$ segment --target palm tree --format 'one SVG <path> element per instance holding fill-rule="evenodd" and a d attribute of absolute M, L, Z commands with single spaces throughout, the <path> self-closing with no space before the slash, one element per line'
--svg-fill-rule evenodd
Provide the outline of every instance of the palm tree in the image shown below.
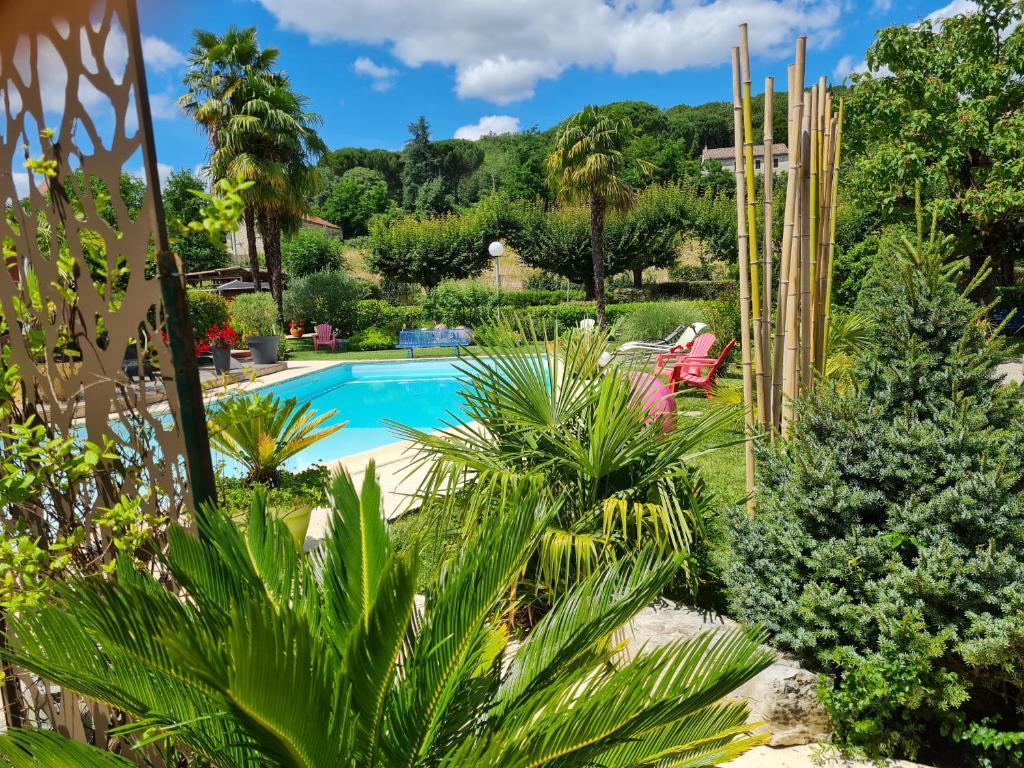
<path fill-rule="evenodd" d="M 539 342 L 529 346 L 482 343 L 479 357 L 471 354 L 460 366 L 468 381 L 459 419 L 445 424 L 445 431 L 428 432 L 392 423 L 391 427 L 416 444 L 415 464 L 426 471 L 420 492 L 426 507 L 439 504 L 444 530 L 460 525 L 468 536 L 478 527 L 502 524 L 487 515 L 499 506 L 509 482 L 534 481 L 544 488 L 551 506 L 558 509 L 540 538 L 538 549 L 524 573 L 523 585 L 538 604 L 548 606 L 575 582 L 650 543 L 656 544 L 668 557 L 685 556 L 701 533 L 712 502 L 698 471 L 689 464 L 692 454 L 738 418 L 734 408 L 721 407 L 668 431 L 640 407 L 633 389 L 633 370 L 616 364 L 598 367 L 609 337 L 601 331 L 556 337 L 551 349 Z M 536 328 L 509 328 L 495 336 L 538 336 Z"/>
<path fill-rule="evenodd" d="M 216 154 L 220 146 L 219 133 L 239 108 L 240 92 L 246 83 L 269 79 L 279 56 L 278 48 L 262 48 L 258 45 L 256 28 L 241 29 L 232 26 L 221 36 L 201 29 L 194 32 L 194 43 L 188 57 L 189 69 L 183 81 L 188 91 L 178 99 L 184 110 L 207 130 L 211 147 L 211 157 Z M 260 291 L 259 262 L 256 241 L 256 207 L 252 204 L 247 204 L 244 213 L 250 269 L 255 289 Z M 216 178 L 224 176 L 211 167 L 211 174 Z"/>
<path fill-rule="evenodd" d="M 630 156 L 626 151 L 634 130 L 627 118 L 615 120 L 600 113 L 595 107 L 589 105 L 567 121 L 556 142 L 555 148 L 546 163 L 549 182 L 561 201 L 588 204 L 591 218 L 591 247 L 593 267 L 593 287 L 596 300 L 598 325 L 602 328 L 606 325 L 604 279 L 604 242 L 605 214 L 608 209 L 624 209 L 632 205 L 633 191 L 624 179 L 625 172 L 635 165 L 642 173 L 649 173 L 655 167 L 646 161 Z"/>
<path fill-rule="evenodd" d="M 59 589 L 59 600 L 19 612 L 12 620 L 14 644 L 4 655 L 42 678 L 125 713 L 120 732 L 138 761 L 152 764 L 300 768 L 469 767 L 708 766 L 726 761 L 768 738 L 748 735 L 746 704 L 721 699 L 770 664 L 771 655 L 759 648 L 760 634 L 742 630 L 700 636 L 621 659 L 610 636 L 659 593 L 675 566 L 645 555 L 598 573 L 577 585 L 513 651 L 505 622 L 508 587 L 533 551 L 547 514 L 537 488 L 526 484 L 509 493 L 501 525 L 480 530 L 448 566 L 420 610 L 415 603 L 416 552 L 394 550 L 380 508 L 380 490 L 370 466 L 360 495 L 345 474 L 333 479 L 330 530 L 321 550 L 308 556 L 292 546 L 286 527 L 272 519 L 258 494 L 244 531 L 215 509 L 203 508 L 196 515 L 199 537 L 173 526 L 159 576 L 138 572 L 123 558 L 111 578 L 73 579 Z M 0 737 L 0 765 L 128 768 L 128 761 L 47 732 L 13 729 Z M 169 593 L 163 583 L 179 585 L 180 594 Z"/>
<path fill-rule="evenodd" d="M 263 239 L 265 258 L 271 281 L 271 291 L 278 305 L 279 319 L 283 323 L 283 275 L 281 257 L 281 232 L 296 229 L 308 208 L 308 200 L 320 187 L 320 175 L 315 163 L 328 149 L 315 131 L 321 121 L 319 115 L 306 111 L 308 99 L 294 92 L 287 77 L 279 72 L 257 79 L 244 84 L 237 92 L 236 110 L 218 132 L 218 148 L 211 158 L 211 167 L 221 173 L 255 182 L 245 194 L 254 209 Z"/>

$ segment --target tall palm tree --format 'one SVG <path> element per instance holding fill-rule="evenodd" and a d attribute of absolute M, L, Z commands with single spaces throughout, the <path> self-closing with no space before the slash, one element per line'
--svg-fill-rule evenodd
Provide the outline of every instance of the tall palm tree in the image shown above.
<path fill-rule="evenodd" d="M 222 35 L 202 30 L 194 31 L 194 42 L 188 58 L 189 69 L 183 81 L 188 91 L 178 99 L 184 110 L 207 130 L 211 148 L 211 156 L 216 155 L 220 146 L 219 134 L 239 108 L 243 86 L 254 81 L 269 79 L 279 56 L 279 50 L 272 47 L 260 48 L 255 27 L 242 29 L 232 26 Z M 260 290 L 259 263 L 256 240 L 256 207 L 250 203 L 245 206 L 244 219 L 246 226 L 248 257 L 255 290 Z M 216 178 L 224 175 L 211 167 L 211 174 Z"/>
<path fill-rule="evenodd" d="M 633 131 L 630 121 L 625 118 L 615 120 L 599 112 L 594 106 L 589 105 L 567 121 L 556 142 L 555 149 L 546 161 L 548 179 L 558 198 L 565 202 L 587 204 L 590 211 L 594 293 L 596 300 L 598 325 L 603 328 L 606 324 L 604 278 L 604 239 L 605 217 L 607 209 L 624 209 L 632 205 L 633 195 L 631 187 L 624 179 L 626 171 L 635 166 L 644 173 L 649 173 L 655 167 L 646 161 L 631 156 L 627 150 Z"/>
<path fill-rule="evenodd" d="M 768 738 L 750 735 L 745 703 L 720 700 L 771 663 L 755 632 L 739 630 L 672 643 L 625 660 L 618 655 L 611 635 L 660 592 L 674 566 L 645 556 L 606 570 L 581 583 L 514 650 L 505 623 L 508 588 L 533 549 L 547 513 L 535 487 L 523 486 L 508 495 L 501 525 L 481 529 L 450 564 L 420 610 L 415 603 L 416 552 L 394 550 L 381 512 L 380 493 L 371 463 L 360 495 L 345 474 L 336 477 L 330 490 L 334 509 L 323 549 L 309 556 L 295 548 L 284 525 L 272 519 L 258 496 L 244 531 L 214 509 L 197 511 L 198 537 L 173 527 L 159 577 L 136 571 L 125 557 L 112 577 L 70 580 L 55 601 L 19 612 L 12 622 L 14 646 L 3 654 L 44 679 L 126 713 L 121 732 L 139 763 L 237 768 L 433 767 L 468 768 L 704 766 L 720 764 Z M 133 763 L 45 731 L 11 729 L 0 738 L 0 765 L 129 768 Z M 165 589 L 165 580 L 180 586 L 177 596 Z"/>
<path fill-rule="evenodd" d="M 279 320 L 283 322 L 283 275 L 281 257 L 281 232 L 295 229 L 308 209 L 308 200 L 320 187 L 320 176 L 316 163 L 328 149 L 315 130 L 321 121 L 320 116 L 307 110 L 308 98 L 295 93 L 287 76 L 274 71 L 269 76 L 255 79 L 244 84 L 237 90 L 235 110 L 218 132 L 218 148 L 211 157 L 211 168 L 226 175 L 239 176 L 255 184 L 244 193 L 254 209 L 263 240 L 265 258 L 271 281 L 271 291 L 278 305 Z"/>

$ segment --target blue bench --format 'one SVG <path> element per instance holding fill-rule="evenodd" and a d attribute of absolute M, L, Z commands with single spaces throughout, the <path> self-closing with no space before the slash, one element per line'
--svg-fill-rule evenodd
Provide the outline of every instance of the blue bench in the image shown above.
<path fill-rule="evenodd" d="M 471 345 L 471 332 L 467 329 L 437 329 L 433 330 L 404 330 L 399 332 L 399 342 L 396 346 L 397 349 L 407 349 L 408 357 L 412 358 L 414 349 L 421 348 L 454 347 L 457 355 L 461 356 L 460 347 Z"/>

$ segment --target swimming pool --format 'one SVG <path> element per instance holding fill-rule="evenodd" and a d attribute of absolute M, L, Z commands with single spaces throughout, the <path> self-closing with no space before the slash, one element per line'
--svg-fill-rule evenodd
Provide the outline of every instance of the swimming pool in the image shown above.
<path fill-rule="evenodd" d="M 294 397 L 301 403 L 308 401 L 318 414 L 334 409 L 338 412 L 324 425 L 349 422 L 344 428 L 300 452 L 284 465 L 287 470 L 300 471 L 318 463 L 325 463 L 394 442 L 400 438 L 383 424 L 387 418 L 415 428 L 427 430 L 440 428 L 443 420 L 450 420 L 449 414 L 461 413 L 460 391 L 463 382 L 453 360 L 425 360 L 421 361 L 341 364 L 280 383 L 259 388 L 258 393 L 286 399 Z M 225 457 L 214 450 L 214 462 L 223 462 Z M 231 462 L 227 462 L 224 469 L 233 475 Z"/>

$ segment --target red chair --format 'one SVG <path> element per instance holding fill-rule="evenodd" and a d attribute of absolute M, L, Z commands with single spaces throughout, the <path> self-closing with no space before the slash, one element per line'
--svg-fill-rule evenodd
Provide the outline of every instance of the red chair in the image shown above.
<path fill-rule="evenodd" d="M 666 353 L 659 354 L 656 359 L 655 371 L 656 375 L 660 375 L 670 361 L 681 360 L 691 357 L 706 358 L 716 341 L 716 336 L 710 333 L 698 335 L 688 346 L 676 346 Z"/>
<path fill-rule="evenodd" d="M 674 366 L 669 376 L 668 383 L 673 392 L 678 392 L 680 384 L 703 390 L 707 398 L 712 398 L 717 374 L 736 345 L 735 339 L 725 345 L 717 358 L 687 356 L 679 363 Z"/>
<path fill-rule="evenodd" d="M 322 347 L 329 347 L 332 351 L 336 351 L 337 338 L 335 336 L 331 324 L 323 323 L 315 326 L 315 335 L 312 340 L 313 344 L 313 350 L 315 351 Z"/>

